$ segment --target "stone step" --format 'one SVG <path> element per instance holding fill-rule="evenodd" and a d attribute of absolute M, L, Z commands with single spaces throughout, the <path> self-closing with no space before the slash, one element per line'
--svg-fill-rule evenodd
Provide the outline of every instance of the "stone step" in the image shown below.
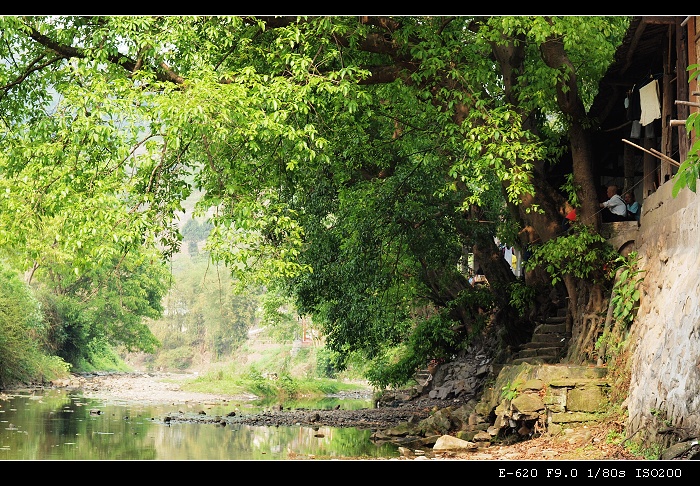
<path fill-rule="evenodd" d="M 529 357 L 541 355 L 559 354 L 563 353 L 565 349 L 563 346 L 555 347 L 530 347 L 524 346 L 518 351 L 513 354 L 513 357 Z"/>
<path fill-rule="evenodd" d="M 559 362 L 559 357 L 551 356 L 538 356 L 534 357 L 520 358 L 515 358 L 510 361 L 509 364 L 516 365 L 523 363 L 533 364 L 553 364 Z"/>
<path fill-rule="evenodd" d="M 545 323 L 541 324 L 538 324 L 535 329 L 533 335 L 542 334 L 558 333 L 562 334 L 566 334 L 566 324 L 556 323 Z"/>
<path fill-rule="evenodd" d="M 519 346 L 509 361 L 510 364 L 518 364 L 526 362 L 532 364 L 549 364 L 558 363 L 564 354 L 570 335 L 567 331 L 566 326 L 566 307 L 561 307 L 557 309 L 557 315 L 548 317 L 544 321 L 537 324 L 530 341 Z"/>
<path fill-rule="evenodd" d="M 557 355 L 564 349 L 562 345 L 557 347 L 524 347 L 514 355 L 517 357 L 529 357 L 547 355 Z"/>
<path fill-rule="evenodd" d="M 566 341 L 568 337 L 564 334 L 553 333 L 551 334 L 539 334 L 533 335 L 530 342 L 537 345 L 544 344 L 553 344 L 555 345 L 560 343 L 563 345 Z"/>
<path fill-rule="evenodd" d="M 562 349 L 551 349 L 546 350 L 528 350 L 525 352 L 517 353 L 514 357 L 514 359 L 528 359 L 539 358 L 547 361 L 548 362 L 557 361 L 562 355 Z M 530 352 L 532 351 L 538 351 L 536 352 Z"/>

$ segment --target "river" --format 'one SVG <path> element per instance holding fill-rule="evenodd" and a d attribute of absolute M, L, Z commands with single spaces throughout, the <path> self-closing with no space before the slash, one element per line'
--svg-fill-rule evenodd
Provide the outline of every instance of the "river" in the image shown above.
<path fill-rule="evenodd" d="M 376 444 L 370 440 L 371 431 L 367 429 L 293 426 L 266 427 L 175 422 L 169 423 L 163 417 L 183 411 L 197 412 L 182 404 L 139 404 L 132 402 L 84 397 L 82 392 L 62 389 L 33 389 L 0 394 L 0 460 L 275 460 L 391 458 L 399 456 L 398 447 L 390 443 Z M 371 401 L 342 399 L 343 407 L 371 407 Z M 231 409 L 214 406 L 200 412 L 212 415 L 229 413 Z M 341 401 L 326 398 L 318 408 L 330 408 L 339 405 Z M 256 413 L 255 403 L 234 405 L 247 408 L 238 412 Z"/>

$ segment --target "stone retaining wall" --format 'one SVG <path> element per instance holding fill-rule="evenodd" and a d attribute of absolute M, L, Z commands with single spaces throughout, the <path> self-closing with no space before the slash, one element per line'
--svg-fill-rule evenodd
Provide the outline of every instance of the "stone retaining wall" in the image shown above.
<path fill-rule="evenodd" d="M 606 379 L 607 368 L 603 367 L 556 364 L 549 365 L 521 363 L 522 364 L 504 366 L 493 385 L 486 388 L 475 410 L 480 415 L 488 417 L 493 409 L 496 416 L 493 425 L 489 431 L 494 436 L 506 429 L 513 429 L 522 436 L 534 432 L 547 430 L 552 433 L 557 433 L 567 424 L 585 422 L 593 422 L 600 419 L 607 405 L 609 385 Z"/>
<path fill-rule="evenodd" d="M 640 228 L 636 245 L 640 258 L 640 268 L 644 270 L 639 311 L 628 338 L 631 352 L 631 380 L 628 401 L 629 417 L 627 427 L 628 434 L 649 442 L 669 444 L 685 436 L 700 437 L 700 196 L 686 188 L 673 198 L 671 180 L 644 201 Z"/>

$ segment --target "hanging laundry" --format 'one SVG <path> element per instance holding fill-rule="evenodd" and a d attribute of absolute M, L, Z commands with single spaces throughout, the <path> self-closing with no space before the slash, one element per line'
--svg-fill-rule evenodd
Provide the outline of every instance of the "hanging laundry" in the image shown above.
<path fill-rule="evenodd" d="M 640 124 L 644 127 L 656 119 L 661 118 L 661 112 L 660 110 L 658 80 L 654 80 L 639 89 L 641 110 Z"/>
<path fill-rule="evenodd" d="M 644 127 L 644 137 L 647 138 L 654 138 L 655 136 L 654 123 L 650 123 Z"/>
<path fill-rule="evenodd" d="M 638 139 L 641 135 L 641 125 L 639 121 L 640 120 L 633 120 L 632 123 L 630 138 Z"/>
<path fill-rule="evenodd" d="M 628 103 L 626 106 L 627 112 L 627 120 L 632 121 L 640 119 L 641 115 L 641 110 L 639 89 L 633 86 L 633 89 L 629 92 L 627 97 Z"/>

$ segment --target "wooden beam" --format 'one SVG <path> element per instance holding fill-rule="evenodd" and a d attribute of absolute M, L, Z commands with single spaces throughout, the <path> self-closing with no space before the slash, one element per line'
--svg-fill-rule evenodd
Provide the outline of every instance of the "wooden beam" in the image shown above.
<path fill-rule="evenodd" d="M 675 103 L 677 105 L 684 105 L 696 107 L 700 107 L 700 103 L 698 102 L 692 102 L 688 101 L 676 100 Z"/>
<path fill-rule="evenodd" d="M 654 148 L 650 148 L 649 150 L 655 155 L 659 158 L 679 168 L 681 164 L 673 159 L 669 157 L 668 157 Z"/>
<path fill-rule="evenodd" d="M 623 138 L 622 141 L 639 149 L 658 158 L 670 163 L 678 168 L 680 165 L 680 163 L 656 150 L 652 148 L 648 150 L 628 140 Z"/>
<path fill-rule="evenodd" d="M 621 68 L 618 76 L 623 76 L 627 71 L 631 65 L 633 56 L 636 49 L 643 35 L 644 31 L 646 27 L 646 22 L 640 21 L 637 25 L 631 41 L 627 50 L 626 55 L 625 63 Z"/>
<path fill-rule="evenodd" d="M 670 25 L 675 24 L 680 16 L 642 16 L 642 22 L 647 24 L 666 25 Z"/>

